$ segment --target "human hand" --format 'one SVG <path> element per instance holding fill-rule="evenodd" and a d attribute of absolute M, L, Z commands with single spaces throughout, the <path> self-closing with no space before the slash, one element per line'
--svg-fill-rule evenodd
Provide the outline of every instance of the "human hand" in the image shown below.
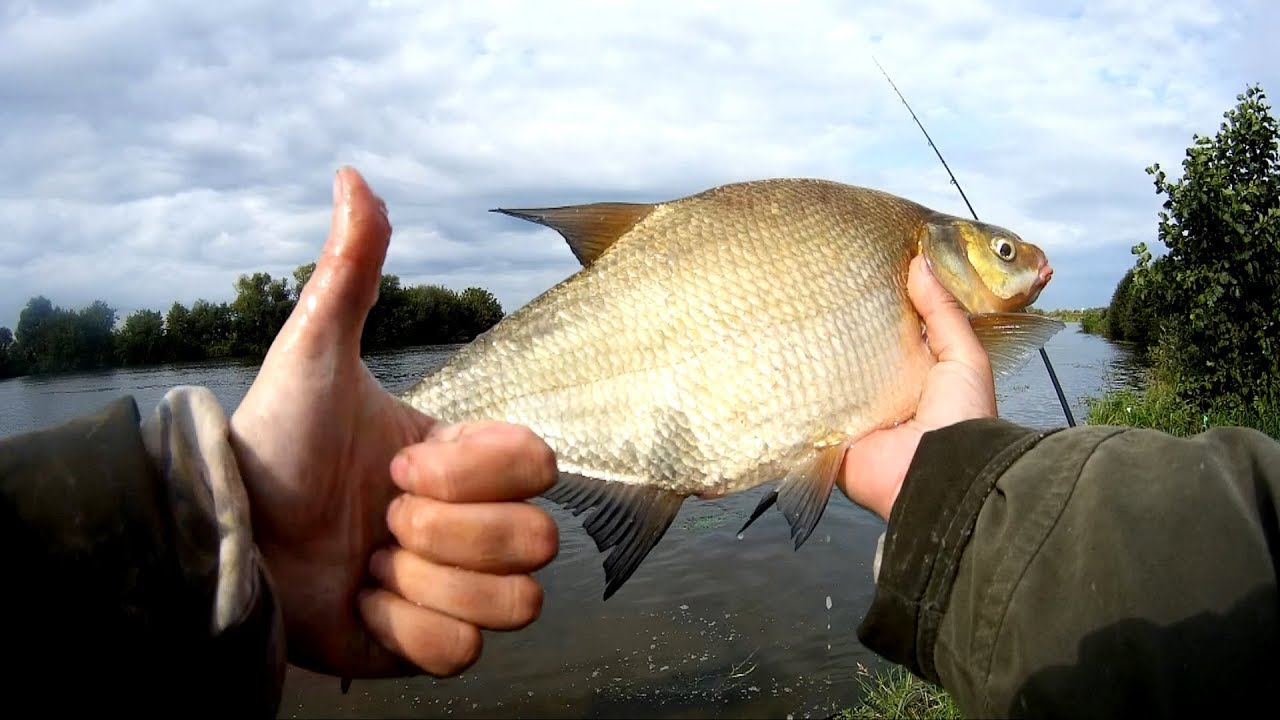
<path fill-rule="evenodd" d="M 917 410 L 913 418 L 895 427 L 876 431 L 861 438 L 847 449 L 837 484 L 853 502 L 867 508 L 887 522 L 921 438 L 927 432 L 965 420 L 997 416 L 994 379 L 989 358 L 972 329 L 965 311 L 954 298 L 936 279 L 920 255 L 911 262 L 908 283 L 909 297 L 925 323 L 929 345 L 937 361 L 929 371 Z"/>
<path fill-rule="evenodd" d="M 360 358 L 360 338 L 367 315 L 375 301 L 391 232 L 385 207 L 354 170 L 343 168 L 335 179 L 331 233 L 294 311 L 276 337 L 251 388 L 231 419 L 232 442 L 251 504 L 254 538 L 271 572 L 286 627 L 290 663 L 347 678 L 412 674 L 419 669 L 442 677 L 460 672 L 480 657 L 480 628 L 511 629 L 531 622 L 540 611 L 541 589 L 528 574 L 552 560 L 559 542 L 553 520 L 538 507 L 517 501 L 540 494 L 555 481 L 555 461 L 548 447 L 527 430 L 495 424 L 446 427 L 404 404 L 381 387 Z M 384 586 L 363 593 L 373 575 Z"/>

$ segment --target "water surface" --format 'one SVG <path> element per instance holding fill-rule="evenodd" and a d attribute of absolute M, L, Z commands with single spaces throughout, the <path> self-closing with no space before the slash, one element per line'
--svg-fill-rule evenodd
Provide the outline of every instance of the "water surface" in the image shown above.
<path fill-rule="evenodd" d="M 856 629 L 872 598 L 871 562 L 883 523 L 836 492 L 818 527 L 804 547 L 794 552 L 785 520 L 779 512 L 767 512 L 739 541 L 737 531 L 766 488 L 712 501 L 687 500 L 670 530 L 624 587 L 607 602 L 601 600 L 604 584 L 601 555 L 576 518 L 545 502 L 560 524 L 562 545 L 558 558 L 538 575 L 547 590 L 542 617 L 519 633 L 487 633 L 482 660 L 460 677 L 439 681 L 428 678 L 357 682 L 342 696 L 337 680 L 290 668 L 281 708 L 281 717 L 787 717 L 824 717 L 858 702 L 857 666 L 880 667 L 884 663 L 856 641 Z M 57 423 L 97 409 L 122 394 L 133 394 L 145 414 L 166 390 L 178 384 L 207 385 L 228 409 L 237 406 L 254 378 L 256 366 L 228 362 L 15 379 L 0 382 L 0 436 Z M 1072 323 L 1046 346 L 1077 423 L 1084 420 L 1086 398 L 1113 388 L 1140 385 L 1142 370 L 1125 347 L 1082 333 Z M 1041 359 L 1035 355 L 1021 371 L 997 383 L 1000 415 L 1035 428 L 1064 425 L 1064 416 Z M 389 390 L 401 391 L 448 357 L 456 347 L 415 348 L 367 358 L 372 371 Z"/>

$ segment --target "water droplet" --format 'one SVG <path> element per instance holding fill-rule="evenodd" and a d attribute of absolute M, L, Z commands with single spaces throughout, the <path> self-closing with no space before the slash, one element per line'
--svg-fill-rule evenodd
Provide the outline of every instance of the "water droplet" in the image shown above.
<path fill-rule="evenodd" d="M 682 610 L 688 610 L 689 606 L 687 604 L 683 604 L 678 607 Z"/>
<path fill-rule="evenodd" d="M 829 611 L 831 609 L 833 605 L 832 598 L 828 595 L 826 598 L 826 607 Z"/>

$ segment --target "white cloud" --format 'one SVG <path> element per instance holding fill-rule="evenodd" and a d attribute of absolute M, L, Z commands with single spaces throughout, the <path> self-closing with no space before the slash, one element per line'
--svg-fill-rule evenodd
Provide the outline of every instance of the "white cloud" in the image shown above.
<path fill-rule="evenodd" d="M 123 311 L 206 298 L 229 299 L 236 274 L 264 269 L 278 276 L 315 257 L 325 236 L 331 173 L 342 162 L 359 167 L 388 202 L 396 232 L 386 269 L 409 281 L 490 287 L 511 310 L 574 270 L 572 256 L 552 232 L 487 212 L 491 207 L 670 198 L 729 181 L 780 175 L 817 176 L 885 188 L 958 215 L 968 212 L 909 116 L 870 59 L 873 54 L 887 67 L 948 159 L 980 215 L 1046 247 L 1057 270 L 1041 306 L 1103 305 L 1130 260 L 1128 246 L 1153 237 L 1159 201 L 1143 168 L 1156 161 L 1175 171 L 1194 132 L 1211 133 L 1246 83 L 1280 84 L 1268 56 L 1280 15 L 1268 2 L 1108 1 L 1049 6 L 1040 3 L 931 0 L 874 3 L 576 2 L 335 2 L 324 4 L 118 0 L 98 3 L 9 2 L 0 13 L 0 156 L 8 182 L 0 189 L 0 324 L 12 326 L 25 300 L 41 292 L 65 307 L 103 298 Z"/>

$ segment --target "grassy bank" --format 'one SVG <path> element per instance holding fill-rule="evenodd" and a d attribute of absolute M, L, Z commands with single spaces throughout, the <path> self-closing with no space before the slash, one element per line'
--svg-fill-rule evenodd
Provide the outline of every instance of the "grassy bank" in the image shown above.
<path fill-rule="evenodd" d="M 1179 400 L 1169 385 L 1162 382 L 1155 382 L 1143 392 L 1117 391 L 1091 400 L 1084 422 L 1093 425 L 1116 425 L 1156 429 L 1178 436 L 1190 436 L 1212 427 L 1235 426 L 1255 428 L 1280 441 L 1280 399 L 1260 403 L 1249 409 L 1225 411 L 1212 411 L 1206 414 L 1195 411 Z"/>
<path fill-rule="evenodd" d="M 962 718 L 963 714 L 950 695 L 940 688 L 917 678 L 901 666 L 893 666 L 886 671 L 871 672 L 859 663 L 858 678 L 865 698 L 859 706 L 844 710 L 835 717 L 845 720 L 875 720 L 915 718 L 926 720 L 950 720 Z"/>

